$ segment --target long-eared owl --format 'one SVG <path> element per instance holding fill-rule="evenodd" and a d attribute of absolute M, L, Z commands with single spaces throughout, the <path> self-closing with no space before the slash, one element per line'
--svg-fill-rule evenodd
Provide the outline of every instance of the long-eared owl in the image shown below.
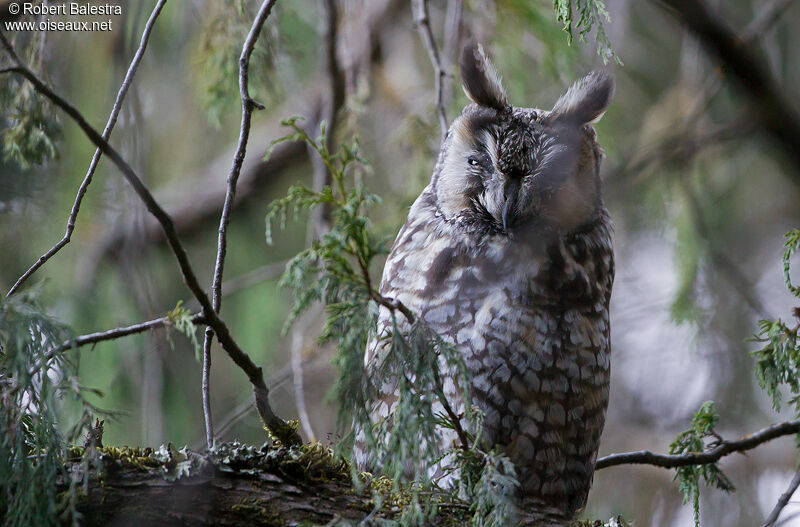
<path fill-rule="evenodd" d="M 464 90 L 471 100 L 448 130 L 431 181 L 414 203 L 389 255 L 380 287 L 381 295 L 401 301 L 462 354 L 470 377 L 472 403 L 484 412 L 482 437 L 490 447 L 498 447 L 515 463 L 523 509 L 548 511 L 548 517 L 569 519 L 586 504 L 609 396 L 609 304 L 614 274 L 610 218 L 602 202 L 599 169 L 602 152 L 591 124 L 601 117 L 613 98 L 614 79 L 598 70 L 572 85 L 550 111 L 511 106 L 498 75 L 479 44 L 465 47 L 460 62 Z M 391 416 L 394 398 L 389 384 L 375 408 L 376 419 Z M 374 338 L 367 347 L 366 367 L 386 349 L 386 339 Z M 378 337 L 392 329 L 392 314 L 381 307 L 377 331 Z M 445 380 L 446 396 L 453 406 L 463 408 L 455 382 Z M 369 455 L 357 441 L 356 461 L 363 469 L 370 466 Z"/>

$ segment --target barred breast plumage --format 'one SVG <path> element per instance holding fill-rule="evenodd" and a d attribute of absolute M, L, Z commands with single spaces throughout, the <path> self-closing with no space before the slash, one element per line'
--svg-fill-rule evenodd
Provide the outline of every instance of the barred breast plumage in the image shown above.
<path fill-rule="evenodd" d="M 600 197 L 599 162 L 602 155 L 590 123 L 603 114 L 613 95 L 613 80 L 601 73 L 592 73 L 569 89 L 551 111 L 511 108 L 496 73 L 479 46 L 468 46 L 462 56 L 461 67 L 465 90 L 473 101 L 453 124 L 444 143 L 431 181 L 413 205 L 387 260 L 380 289 L 381 295 L 401 301 L 462 354 L 470 377 L 472 402 L 485 413 L 483 437 L 488 445 L 500 447 L 515 464 L 521 486 L 521 501 L 526 510 L 548 510 L 557 518 L 570 518 L 586 503 L 609 395 L 609 304 L 614 274 L 610 219 Z M 389 384 L 374 412 L 381 417 L 390 416 L 394 401 Z M 370 342 L 366 355 L 367 367 L 388 343 L 377 337 Z M 386 308 L 381 309 L 376 335 L 392 331 L 392 316 Z M 454 382 L 445 380 L 446 394 L 452 406 L 464 410 Z M 357 449 L 356 460 L 363 467 L 369 466 L 369 453 Z"/>

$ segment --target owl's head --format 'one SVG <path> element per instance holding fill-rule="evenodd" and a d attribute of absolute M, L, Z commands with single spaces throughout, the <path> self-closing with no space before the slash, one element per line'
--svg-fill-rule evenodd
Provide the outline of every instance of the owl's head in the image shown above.
<path fill-rule="evenodd" d="M 499 76 L 480 45 L 472 44 L 465 47 L 460 62 L 464 90 L 473 103 L 467 106 L 451 126 L 440 157 L 439 169 L 434 176 L 433 185 L 439 208 L 446 217 L 488 223 L 494 232 L 519 234 L 542 229 L 558 234 L 569 233 L 592 221 L 602 206 L 600 190 L 599 165 L 602 155 L 592 124 L 600 119 L 610 104 L 614 91 L 614 80 L 602 71 L 594 71 L 571 86 L 550 111 L 545 110 L 513 107 L 509 101 Z"/>

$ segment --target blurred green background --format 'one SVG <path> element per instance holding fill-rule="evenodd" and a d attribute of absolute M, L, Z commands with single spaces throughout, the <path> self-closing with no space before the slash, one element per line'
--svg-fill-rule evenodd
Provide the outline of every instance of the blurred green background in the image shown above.
<path fill-rule="evenodd" d="M 792 297 L 784 290 L 780 258 L 783 233 L 800 222 L 796 169 L 759 129 L 749 105 L 732 84 L 729 75 L 669 13 L 655 2 L 609 0 L 605 30 L 622 64 L 603 64 L 593 41 L 569 44 L 549 0 L 466 0 L 458 34 L 447 28 L 455 1 L 430 0 L 431 23 L 453 85 L 445 93 L 450 120 L 465 105 L 453 59 L 467 37 L 485 41 L 515 105 L 549 108 L 569 84 L 595 67 L 607 67 L 617 78 L 616 100 L 596 129 L 607 154 L 603 167 L 606 203 L 616 224 L 617 278 L 612 303 L 613 366 L 612 397 L 600 454 L 645 449 L 663 452 L 704 400 L 716 400 L 724 435 L 736 437 L 779 419 L 755 381 L 749 342 L 759 317 L 788 317 Z M 240 123 L 236 59 L 256 6 L 252 2 L 196 0 L 169 3 L 159 19 L 111 140 L 174 217 L 202 283 L 211 283 L 220 209 Z M 261 160 L 270 142 L 284 134 L 280 119 L 303 114 L 312 122 L 326 96 L 320 1 L 279 1 L 252 60 L 251 91 L 268 109 L 254 113 L 252 134 L 230 230 L 222 315 L 240 344 L 267 373 L 275 411 L 290 419 L 298 415 L 289 353 L 293 338 L 280 332 L 289 307 L 289 294 L 276 286 L 282 263 L 306 245 L 307 218 L 290 219 L 270 247 L 264 240 L 265 207 L 296 181 L 312 182 L 312 168 L 304 147 L 283 145 L 268 163 Z M 373 214 L 376 229 L 391 240 L 430 175 L 439 143 L 431 64 L 414 25 L 408 1 L 341 0 L 337 49 L 347 95 L 335 136 L 342 141 L 358 135 L 371 165 L 365 183 L 384 198 Z M 43 303 L 79 335 L 163 316 L 181 300 L 195 307 L 158 229 L 113 165 L 103 158 L 83 204 L 72 241 L 28 282 L 40 284 Z M 167 442 L 204 446 L 200 388 L 201 366 L 188 339 L 176 331 L 158 330 L 82 349 L 76 354 L 83 383 L 104 393 L 99 405 L 124 413 L 105 427 L 106 444 L 155 445 Z M 63 234 L 66 218 L 95 148 L 64 116 L 57 157 L 30 169 L 9 158 L 0 165 L 0 284 L 4 291 Z M 153 2 L 123 2 L 112 32 L 48 32 L 42 46 L 40 34 L 6 33 L 31 57 L 41 44 L 40 72 L 100 129 L 104 124 Z M 703 526 L 750 526 L 762 520 L 795 472 L 796 454 L 788 438 L 723 462 L 739 492 L 731 496 L 706 491 L 702 499 Z M 621 514 L 641 525 L 691 525 L 691 507 L 684 506 L 667 470 L 625 466 L 598 471 L 586 515 L 594 518 Z M 717 7 L 795 102 L 800 78 L 800 7 L 797 2 L 730 1 Z M 266 439 L 255 412 L 247 412 L 252 392 L 246 379 L 215 343 L 212 376 L 213 412 L 223 440 L 238 439 L 259 444 Z M 334 439 L 336 409 L 326 397 L 336 373 L 330 365 L 333 350 L 316 347 L 320 314 L 304 319 L 293 339 L 303 362 L 306 404 L 316 438 Z M 762 13 L 777 6 L 777 16 L 765 21 Z M 800 509 L 791 503 L 784 514 Z"/>

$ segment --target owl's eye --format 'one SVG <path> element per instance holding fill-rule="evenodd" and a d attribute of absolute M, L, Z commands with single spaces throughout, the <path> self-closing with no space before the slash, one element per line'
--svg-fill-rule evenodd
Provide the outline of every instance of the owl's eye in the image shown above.
<path fill-rule="evenodd" d="M 468 157 L 467 161 L 470 166 L 475 167 L 480 167 L 486 169 L 489 167 L 489 161 L 487 156 L 483 155 L 473 155 Z"/>

